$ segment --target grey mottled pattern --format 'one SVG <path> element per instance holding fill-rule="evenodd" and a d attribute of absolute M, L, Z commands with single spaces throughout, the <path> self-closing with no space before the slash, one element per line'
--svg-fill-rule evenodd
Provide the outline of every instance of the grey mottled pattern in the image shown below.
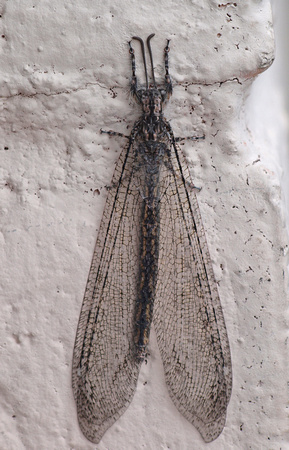
<path fill-rule="evenodd" d="M 171 398 L 178 409 L 199 431 L 206 442 L 214 440 L 221 432 L 225 423 L 227 405 L 230 398 L 232 381 L 230 351 L 221 307 L 195 193 L 190 188 L 190 176 L 184 157 L 173 141 L 173 136 L 170 131 L 164 141 L 172 153 L 165 156 L 160 172 L 160 214 L 158 270 L 153 320 L 164 368 L 166 381 Z M 134 321 L 135 303 L 137 295 L 140 228 L 143 170 L 139 163 L 137 151 L 138 144 L 136 140 L 124 150 L 119 158 L 108 195 L 98 235 L 80 317 L 74 351 L 73 368 L 73 388 L 77 406 L 79 424 L 85 436 L 93 442 L 98 443 L 105 431 L 116 421 L 129 405 L 134 394 L 142 360 L 136 356 L 134 341 L 135 325 Z"/>

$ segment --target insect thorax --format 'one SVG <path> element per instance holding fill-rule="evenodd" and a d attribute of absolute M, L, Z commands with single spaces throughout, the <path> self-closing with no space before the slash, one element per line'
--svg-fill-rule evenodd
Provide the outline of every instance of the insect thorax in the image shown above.
<path fill-rule="evenodd" d="M 137 91 L 136 96 L 137 101 L 141 104 L 142 108 L 142 117 L 140 121 L 140 132 L 144 141 L 158 141 L 162 140 L 167 133 L 166 121 L 165 120 L 162 113 L 163 105 L 165 99 L 166 91 L 155 87 L 150 87 L 147 89 L 141 89 Z"/>

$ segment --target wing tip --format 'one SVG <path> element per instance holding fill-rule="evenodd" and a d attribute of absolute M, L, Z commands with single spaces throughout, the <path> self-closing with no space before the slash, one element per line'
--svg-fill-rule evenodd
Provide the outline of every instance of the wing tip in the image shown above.
<path fill-rule="evenodd" d="M 204 423 L 200 421 L 197 419 L 194 420 L 194 425 L 201 435 L 205 443 L 209 443 L 217 439 L 222 432 L 225 426 L 226 420 L 226 413 L 222 415 L 217 419 L 212 422 L 208 423 Z"/>

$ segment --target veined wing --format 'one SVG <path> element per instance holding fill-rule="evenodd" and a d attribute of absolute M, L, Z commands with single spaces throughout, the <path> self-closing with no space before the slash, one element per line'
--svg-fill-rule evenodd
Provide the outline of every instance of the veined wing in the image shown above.
<path fill-rule="evenodd" d="M 231 392 L 232 380 L 230 350 L 223 315 L 198 205 L 194 192 L 188 193 L 189 171 L 184 157 L 178 147 L 172 147 L 172 154 L 165 165 L 163 165 L 161 183 L 163 194 L 161 199 L 160 222 L 158 277 L 153 319 L 160 351 L 162 357 L 166 381 L 170 395 L 177 408 L 199 431 L 206 443 L 214 440 L 221 432 L 225 424 L 226 410 Z"/>
<path fill-rule="evenodd" d="M 107 429 L 116 421 L 129 405 L 134 394 L 141 362 L 135 358 L 133 333 L 134 329 L 134 312 L 137 284 L 138 267 L 140 208 L 138 178 L 135 174 L 136 163 L 132 146 L 129 146 L 120 156 L 116 166 L 101 222 L 88 279 L 78 326 L 73 359 L 73 385 L 74 395 L 77 405 L 79 425 L 84 435 L 91 441 L 97 443 Z"/>

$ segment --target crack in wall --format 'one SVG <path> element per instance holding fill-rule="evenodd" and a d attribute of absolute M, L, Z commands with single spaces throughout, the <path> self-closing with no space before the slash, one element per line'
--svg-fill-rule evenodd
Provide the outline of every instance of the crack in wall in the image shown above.
<path fill-rule="evenodd" d="M 58 95 L 69 94 L 76 92 L 87 90 L 86 89 L 91 86 L 97 86 L 102 89 L 109 90 L 120 88 L 118 85 L 114 85 L 111 87 L 106 86 L 98 82 L 90 82 L 86 83 L 84 87 L 72 88 L 67 89 L 49 93 L 43 92 L 37 92 L 29 94 L 25 94 L 21 92 L 8 96 L 0 95 L 0 99 L 9 99 L 17 97 L 31 98 L 39 96 L 45 96 L 50 97 Z M 222 84 L 232 82 L 236 82 L 241 85 L 243 84 L 237 76 L 233 78 L 209 83 L 203 82 L 205 83 L 195 82 L 188 82 L 176 83 L 176 85 L 184 87 L 195 86 L 213 86 L 217 85 L 222 86 Z M 245 82 L 251 78 L 247 78 L 242 81 Z"/>

